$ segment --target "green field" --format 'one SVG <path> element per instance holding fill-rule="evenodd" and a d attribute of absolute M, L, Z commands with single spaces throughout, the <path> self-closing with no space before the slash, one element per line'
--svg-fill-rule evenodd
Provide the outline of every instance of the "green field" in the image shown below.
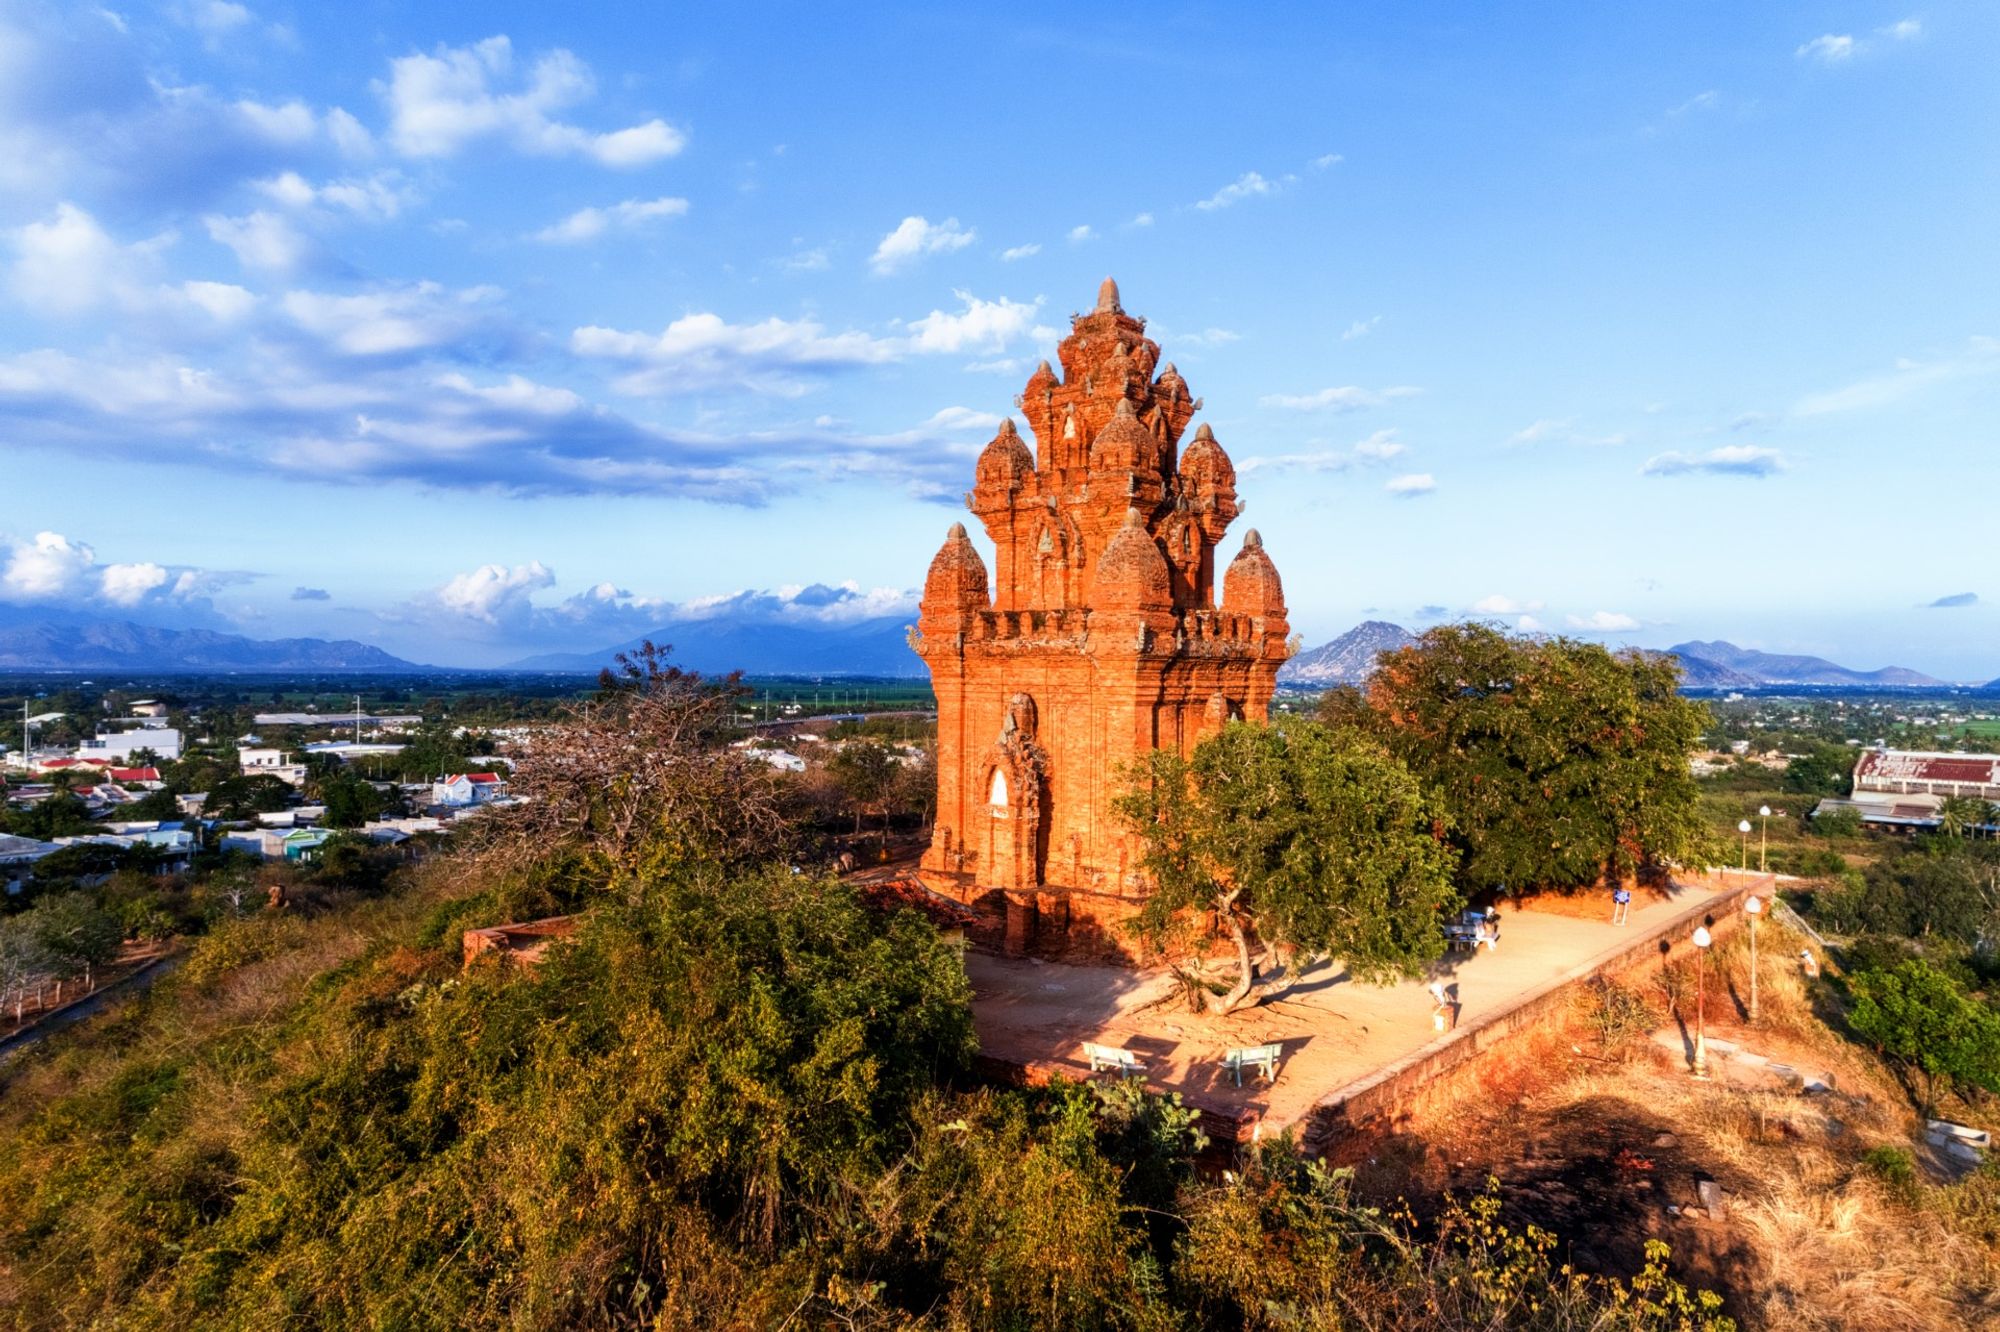
<path fill-rule="evenodd" d="M 2000 741 L 2000 719 L 1969 722 L 1962 726 L 1961 731 L 1966 738 L 1987 741 Z"/>

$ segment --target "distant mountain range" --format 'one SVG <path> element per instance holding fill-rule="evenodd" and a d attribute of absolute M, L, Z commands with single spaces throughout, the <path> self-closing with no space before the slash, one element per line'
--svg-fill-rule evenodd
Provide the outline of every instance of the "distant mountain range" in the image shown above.
<path fill-rule="evenodd" d="M 1740 647 L 1723 641 L 1681 643 L 1666 650 L 1680 659 L 1686 687 L 1718 689 L 1758 688 L 1791 685 L 1863 688 L 1939 687 L 1947 683 L 1913 670 L 1894 666 L 1872 671 L 1857 671 L 1814 656 L 1773 654 Z M 1297 654 L 1280 669 L 1279 682 L 1309 687 L 1325 687 L 1361 683 L 1373 672 L 1378 655 L 1415 641 L 1414 636 L 1400 626 L 1371 619 L 1326 644 Z M 2000 679 L 1983 688 L 2000 691 Z"/>
<path fill-rule="evenodd" d="M 28 670 L 265 671 L 403 672 L 423 669 L 367 644 L 349 640 L 332 641 L 310 638 L 263 640 L 199 629 L 166 629 L 124 621 L 51 619 L 0 624 L 0 669 Z"/>
<path fill-rule="evenodd" d="M 1301 652 L 1284 663 L 1277 676 L 1281 683 L 1322 688 L 1362 682 L 1371 674 L 1381 653 L 1396 650 L 1415 641 L 1414 636 L 1402 627 L 1388 622 L 1366 621 L 1322 646 Z"/>
<path fill-rule="evenodd" d="M 511 662 L 506 670 L 593 673 L 611 664 L 616 653 L 634 650 L 645 639 L 671 647 L 674 664 L 711 674 L 739 670 L 752 675 L 788 674 L 911 677 L 924 675 L 924 665 L 907 644 L 907 628 L 913 616 L 902 615 L 835 624 L 811 622 L 787 623 L 719 617 L 671 622 L 639 638 L 591 652 L 539 654 Z"/>
<path fill-rule="evenodd" d="M 1872 671 L 1857 671 L 1814 656 L 1774 654 L 1742 648 L 1724 641 L 1696 642 L 1678 644 L 1667 650 L 1680 658 L 1688 674 L 1687 684 L 1698 687 L 1759 687 L 1783 685 L 1866 687 L 1935 687 L 1948 683 L 1910 669 L 1892 666 Z"/>

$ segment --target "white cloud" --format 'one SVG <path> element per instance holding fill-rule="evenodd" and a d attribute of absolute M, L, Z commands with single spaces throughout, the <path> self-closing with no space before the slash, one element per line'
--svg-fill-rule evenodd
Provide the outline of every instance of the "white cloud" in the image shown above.
<path fill-rule="evenodd" d="M 1611 633 L 1636 631 L 1640 626 L 1639 621 L 1630 615 L 1617 612 L 1598 610 L 1587 616 L 1567 615 L 1564 619 L 1570 628 L 1592 632 Z"/>
<path fill-rule="evenodd" d="M 1040 253 L 1042 246 L 1038 243 L 1028 243 L 1004 249 L 999 256 L 1003 262 L 1014 262 Z"/>
<path fill-rule="evenodd" d="M 16 256 L 9 282 L 20 302 L 34 309 L 64 313 L 82 312 L 115 298 L 124 282 L 128 255 L 85 210 L 64 201 L 48 220 L 28 224 L 11 233 Z"/>
<path fill-rule="evenodd" d="M 936 310 L 909 323 L 907 337 L 880 337 L 858 330 L 833 333 L 812 319 L 789 320 L 774 317 L 752 324 L 733 324 L 710 312 L 682 316 L 657 335 L 590 326 L 573 331 L 570 349 L 582 356 L 624 362 L 633 368 L 613 382 L 618 391 L 637 396 L 654 396 L 688 388 L 736 387 L 758 393 L 796 397 L 810 390 L 812 378 L 855 367 L 891 363 L 910 355 L 997 352 L 1018 339 L 1035 335 L 1034 319 L 1042 302 L 1027 303 L 1004 298 L 988 301 L 963 290 L 954 292 L 964 307 L 956 312 Z"/>
<path fill-rule="evenodd" d="M 1538 618 L 1532 615 L 1520 615 L 1516 622 L 1516 629 L 1523 633 L 1532 633 L 1544 631 L 1545 625 Z"/>
<path fill-rule="evenodd" d="M 1905 358 L 1898 361 L 1890 374 L 1867 378 L 1837 389 L 1807 396 L 1793 407 L 1794 415 L 1805 417 L 1886 407 L 1931 387 L 1954 380 L 2000 373 L 2000 338 L 1973 337 L 1962 352 L 1928 361 Z"/>
<path fill-rule="evenodd" d="M 1359 459 L 1374 461 L 1386 461 L 1402 455 L 1408 447 L 1397 439 L 1395 429 L 1378 430 L 1355 445 L 1353 451 Z"/>
<path fill-rule="evenodd" d="M 1236 342 L 1242 339 L 1241 334 L 1229 329 L 1218 327 L 1211 327 L 1193 332 L 1176 332 L 1171 335 L 1171 341 L 1176 346 L 1190 346 L 1195 347 L 1218 346 Z"/>
<path fill-rule="evenodd" d="M 553 573 L 538 560 L 510 568 L 500 564 L 488 564 L 453 577 L 433 593 L 436 606 L 449 614 L 493 625 L 524 618 L 532 612 L 531 598 L 534 592 L 552 586 L 555 581 Z"/>
<path fill-rule="evenodd" d="M 1521 615 L 1544 609 L 1544 603 L 1539 600 L 1522 600 L 1499 594 L 1492 594 L 1477 601 L 1469 608 L 1473 613 L 1484 615 Z"/>
<path fill-rule="evenodd" d="M 1344 160 L 1343 155 L 1336 153 L 1331 153 L 1315 157 L 1311 163 L 1312 167 L 1317 170 L 1323 170 L 1338 164 Z"/>
<path fill-rule="evenodd" d="M 1702 453 L 1667 452 L 1649 458 L 1641 467 L 1641 475 L 1663 476 L 1691 474 L 1737 475 L 1762 478 L 1786 469 L 1787 463 L 1783 454 L 1776 450 L 1759 446 L 1735 445 L 1715 448 Z"/>
<path fill-rule="evenodd" d="M 1382 316 L 1378 314 L 1364 320 L 1355 320 L 1342 334 L 1342 340 L 1354 340 L 1365 336 L 1372 332 L 1382 322 Z"/>
<path fill-rule="evenodd" d="M 203 219 L 206 230 L 214 241 L 230 249 L 244 268 L 285 273 L 297 268 L 314 253 L 313 243 L 282 215 L 259 209 L 239 218 L 210 213 Z"/>
<path fill-rule="evenodd" d="M 1719 91 L 1710 89 L 1700 92 L 1667 110 L 1666 115 L 1670 118 L 1679 118 L 1697 112 L 1713 110 L 1719 105 L 1721 100 Z"/>
<path fill-rule="evenodd" d="M 1041 302 L 1025 303 L 1002 298 L 995 301 L 981 300 L 967 291 L 959 290 L 953 293 L 966 307 L 955 314 L 936 309 L 911 324 L 912 336 L 910 343 L 912 350 L 923 353 L 955 353 L 966 350 L 1000 351 L 1011 342 L 1029 333 Z"/>
<path fill-rule="evenodd" d="M 610 228 L 634 229 L 660 219 L 684 216 L 689 210 L 688 200 L 676 197 L 664 197 L 651 200 L 628 200 L 604 208 L 586 207 L 535 233 L 533 238 L 545 243 L 572 244 L 594 239 Z"/>
<path fill-rule="evenodd" d="M 94 547 L 52 531 L 40 531 L 30 540 L 9 542 L 4 564 L 0 564 L 0 602 L 58 604 L 66 608 L 98 606 L 130 611 L 150 601 L 173 600 L 184 604 L 228 582 L 239 581 L 248 575 L 211 573 L 186 567 L 175 569 L 151 561 L 99 565 Z"/>
<path fill-rule="evenodd" d="M 440 347 L 456 342 L 481 323 L 487 313 L 486 307 L 499 293 L 491 288 L 477 287 L 451 291 L 433 282 L 386 287 L 348 295 L 302 290 L 288 291 L 281 300 L 283 310 L 299 327 L 319 337 L 329 348 L 345 356 L 371 357 L 406 353 Z"/>
<path fill-rule="evenodd" d="M 1195 203 L 1194 207 L 1205 212 L 1229 207 L 1238 202 L 1246 199 L 1274 194 L 1283 188 L 1283 182 L 1274 182 L 1253 171 L 1245 173 L 1234 181 L 1220 188 L 1212 195 Z"/>
<path fill-rule="evenodd" d="M 881 240 L 870 260 L 871 266 L 879 276 L 899 271 L 927 255 L 956 251 L 972 244 L 976 239 L 976 230 L 961 228 L 955 216 L 933 226 L 924 216 L 913 215 L 905 218 Z"/>
<path fill-rule="evenodd" d="M 1851 59 L 1856 52 L 1857 46 L 1854 38 L 1849 35 L 1823 34 L 1800 46 L 1795 53 L 1798 58 L 1816 60 L 1824 64 L 1838 64 Z"/>
<path fill-rule="evenodd" d="M 808 389 L 800 375 L 893 361 L 901 353 L 897 342 L 858 331 L 831 333 L 812 319 L 786 320 L 776 316 L 751 324 L 732 324 L 714 313 L 682 315 L 658 334 L 632 333 L 596 326 L 579 327 L 571 336 L 571 349 L 579 355 L 625 362 L 635 367 L 613 383 L 620 392 L 646 397 L 689 387 L 737 387 L 792 397 Z"/>
<path fill-rule="evenodd" d="M 258 303 L 258 297 L 241 286 L 211 281 L 190 280 L 180 284 L 178 291 L 190 303 L 198 307 L 220 323 L 236 323 L 248 316 Z"/>
<path fill-rule="evenodd" d="M 780 266 L 790 272 L 802 272 L 825 271 L 831 267 L 830 251 L 825 245 L 808 249 L 797 250 L 779 262 Z"/>
<path fill-rule="evenodd" d="M 18 541 L 13 544 L 4 567 L 0 567 L 0 597 L 10 601 L 41 602 L 75 597 L 81 592 L 96 562 L 95 552 L 90 546 L 51 531 L 41 531 L 30 541 Z"/>
<path fill-rule="evenodd" d="M 1087 224 L 1079 224 L 1068 231 L 1066 239 L 1073 245 L 1085 243 L 1095 238 L 1096 234 L 1093 228 Z"/>
<path fill-rule="evenodd" d="M 1134 216 L 1128 225 L 1135 228 L 1142 228 L 1154 225 L 1155 219 L 1151 212 L 1143 211 Z"/>
<path fill-rule="evenodd" d="M 1329 411 L 1344 412 L 1385 405 L 1390 401 L 1417 395 L 1421 390 L 1412 386 L 1394 386 L 1378 390 L 1371 390 L 1355 386 L 1337 386 L 1299 395 L 1266 395 L 1260 399 L 1261 405 L 1303 411 Z"/>
<path fill-rule="evenodd" d="M 1434 492 L 1437 487 L 1433 476 L 1428 473 L 1405 474 L 1394 478 L 1385 484 L 1384 490 L 1393 496 L 1400 498 L 1412 498 Z"/>
<path fill-rule="evenodd" d="M 150 594 L 166 584 L 170 576 L 167 569 L 156 563 L 147 563 L 115 564 L 104 567 L 101 578 L 101 594 L 104 600 L 121 607 L 133 607 L 144 601 Z"/>
<path fill-rule="evenodd" d="M 253 187 L 277 204 L 296 210 L 320 207 L 339 211 L 362 220 L 383 221 L 395 218 L 414 197 L 396 176 L 383 172 L 366 178 L 343 178 L 315 186 L 297 171 L 285 171 L 275 176 L 254 182 Z"/>
<path fill-rule="evenodd" d="M 1912 40 L 1920 36 L 1923 32 L 1921 21 L 1912 16 L 1878 30 L 1884 35 L 1894 40 Z"/>
<path fill-rule="evenodd" d="M 1506 442 L 1510 445 L 1521 445 L 1543 442 L 1559 438 L 1568 438 L 1572 432 L 1572 421 L 1567 418 L 1558 419 L 1546 418 L 1537 420 L 1512 434 Z"/>
<path fill-rule="evenodd" d="M 389 139 L 400 152 L 414 157 L 449 157 L 481 138 L 502 138 L 520 152 L 546 156 L 584 155 L 615 168 L 640 167 L 681 152 L 686 136 L 659 118 L 611 132 L 592 132 L 556 118 L 554 114 L 589 98 L 596 90 L 589 67 L 568 50 L 558 49 L 543 54 L 518 79 L 512 42 L 502 34 L 465 47 L 439 46 L 434 54 L 419 53 L 391 59 L 389 81 L 375 85 L 390 113 Z"/>

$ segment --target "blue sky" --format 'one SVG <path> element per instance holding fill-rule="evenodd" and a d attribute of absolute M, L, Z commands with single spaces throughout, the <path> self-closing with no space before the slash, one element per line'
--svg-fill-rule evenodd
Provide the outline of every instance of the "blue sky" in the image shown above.
<path fill-rule="evenodd" d="M 357 636 L 419 661 L 474 665 L 610 643 L 741 592 L 802 621 L 905 612 L 1000 414 L 1107 272 L 1202 398 L 1310 642 L 1373 615 L 1415 625 L 1469 614 L 1647 646 L 1705 637 L 1972 679 L 2000 674 L 1990 490 L 2000 409 L 2000 10 L 1986 4 L 1651 5 L 1183 7 L 1079 17 L 1074 6 L 732 7 L 227 3 L 0 4 L 0 604 L 87 609 L 254 634 Z"/>

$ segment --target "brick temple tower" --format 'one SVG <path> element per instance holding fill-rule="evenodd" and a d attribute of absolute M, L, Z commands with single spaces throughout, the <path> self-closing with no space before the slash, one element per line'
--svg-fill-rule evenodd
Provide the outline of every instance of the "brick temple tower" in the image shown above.
<path fill-rule="evenodd" d="M 996 549 L 992 575 L 962 525 L 954 524 L 928 572 L 913 645 L 929 667 L 939 708 L 937 828 L 921 866 L 927 882 L 966 901 L 1004 892 L 1009 949 L 1064 942 L 1073 931 L 1103 931 L 1132 912 L 1146 892 L 1137 843 L 1110 807 L 1124 767 L 1154 748 L 1188 749 L 1231 719 L 1265 720 L 1279 667 L 1288 654 L 1286 609 L 1278 573 L 1252 529 L 1218 581 L 1216 549 L 1240 509 L 1231 461 L 1206 424 L 1181 448 L 1182 435 L 1201 406 L 1106 278 L 1093 311 L 1076 317 L 1059 347 L 1060 377 L 1044 360 L 1015 401 L 1036 440 L 1033 454 L 1009 419 L 980 455 L 967 503 Z"/>

